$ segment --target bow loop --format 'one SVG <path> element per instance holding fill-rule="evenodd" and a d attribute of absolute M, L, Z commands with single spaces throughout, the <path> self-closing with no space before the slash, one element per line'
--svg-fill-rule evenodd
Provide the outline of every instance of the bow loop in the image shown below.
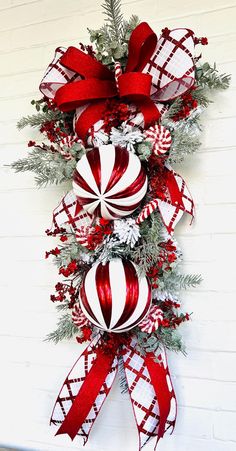
<path fill-rule="evenodd" d="M 94 58 L 80 50 L 72 46 L 66 50 L 61 59 L 61 64 L 68 69 L 72 70 L 80 75 L 85 78 L 96 78 L 102 80 L 113 80 L 114 76 L 112 71 L 111 71 L 104 65 Z"/>
<path fill-rule="evenodd" d="M 120 73 L 122 69 L 115 66 L 115 73 L 93 57 L 74 47 L 69 47 L 66 51 L 61 48 L 57 49 L 54 60 L 49 66 L 40 85 L 41 92 L 46 96 L 54 99 L 58 107 L 63 111 L 71 111 L 77 109 L 76 113 L 75 130 L 81 139 L 86 140 L 89 129 L 100 120 L 102 114 L 106 108 L 106 99 L 119 97 L 124 99 L 128 102 L 134 102 L 140 111 L 143 118 L 144 129 L 158 120 L 163 106 L 159 102 L 169 101 L 181 95 L 194 84 L 194 62 L 193 58 L 194 42 L 194 33 L 190 30 L 185 29 L 165 30 L 158 42 L 156 35 L 147 23 L 143 22 L 134 29 L 130 37 L 128 61 L 124 74 Z"/>
<path fill-rule="evenodd" d="M 142 22 L 134 29 L 132 33 L 130 38 L 129 45 L 128 60 L 126 68 L 126 72 L 142 71 L 146 64 L 152 56 L 157 44 L 157 37 L 151 28 L 146 22 Z"/>
<path fill-rule="evenodd" d="M 91 101 L 95 101 L 100 99 L 104 99 L 111 98 L 115 96 L 117 91 L 116 86 L 114 81 L 105 80 L 101 80 L 94 78 L 90 78 L 84 80 L 76 81 L 72 83 L 69 83 L 59 88 L 55 95 L 55 100 L 59 108 L 63 111 L 70 111 Z"/>
<path fill-rule="evenodd" d="M 132 100 L 139 99 L 145 97 L 149 98 L 150 97 L 152 77 L 148 74 L 137 72 L 129 72 L 121 75 L 118 79 L 118 85 L 119 93 L 120 97 L 126 97 Z"/>
<path fill-rule="evenodd" d="M 98 335 L 91 342 L 77 361 L 68 375 L 57 398 L 52 414 L 51 423 L 60 426 L 55 435 L 68 434 L 73 440 L 77 434 L 82 436 L 86 442 L 90 433 L 91 429 L 114 382 L 118 367 L 118 359 L 122 360 L 130 396 L 139 435 L 139 440 L 141 447 L 152 437 L 156 437 L 158 441 L 167 431 L 171 433 L 175 427 L 176 407 L 176 402 L 174 390 L 171 382 L 165 353 L 161 350 L 157 360 L 152 352 L 144 356 L 137 350 L 136 341 L 127 342 L 119 347 L 119 339 L 113 348 L 106 352 Z"/>

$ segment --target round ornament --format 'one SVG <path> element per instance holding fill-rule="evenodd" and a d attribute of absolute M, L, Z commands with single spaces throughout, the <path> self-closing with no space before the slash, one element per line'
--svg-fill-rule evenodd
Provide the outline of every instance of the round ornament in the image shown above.
<path fill-rule="evenodd" d="M 77 164 L 73 180 L 73 186 L 74 192 L 83 208 L 90 214 L 110 220 L 130 215 L 139 205 L 146 193 L 147 189 L 147 177 L 139 159 L 136 155 L 123 148 L 109 144 L 94 148 L 86 153 Z"/>
<path fill-rule="evenodd" d="M 151 288 L 147 277 L 138 275 L 138 267 L 131 261 L 118 258 L 105 263 L 95 263 L 85 276 L 80 291 L 80 305 L 84 314 L 94 325 L 103 330 L 116 333 L 121 333 L 129 330 L 138 325 L 147 314 L 151 304 Z"/>

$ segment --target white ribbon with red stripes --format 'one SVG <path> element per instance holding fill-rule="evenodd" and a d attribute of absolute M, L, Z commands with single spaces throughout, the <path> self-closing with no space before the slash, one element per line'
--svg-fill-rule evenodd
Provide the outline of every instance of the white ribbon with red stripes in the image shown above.
<path fill-rule="evenodd" d="M 194 202 L 185 182 L 181 176 L 174 171 L 171 167 L 166 164 L 166 168 L 169 172 L 169 174 L 172 178 L 173 182 L 178 191 L 178 193 L 181 198 L 181 202 L 175 200 L 168 188 L 166 189 L 165 198 L 156 198 L 152 200 L 147 204 L 143 208 L 138 217 L 136 221 L 137 225 L 141 223 L 146 219 L 157 209 L 159 209 L 163 222 L 169 234 L 173 234 L 175 228 L 178 223 L 182 217 L 184 213 L 188 213 L 194 219 Z"/>
<path fill-rule="evenodd" d="M 167 409 L 163 417 L 163 402 L 161 395 L 158 401 L 152 378 L 149 372 L 145 357 L 141 355 L 136 346 L 137 342 L 133 339 L 130 344 L 122 346 L 121 358 L 123 359 L 123 364 L 130 397 L 134 413 L 139 435 L 139 451 L 152 437 L 156 437 L 158 442 L 165 432 L 172 433 L 175 425 L 176 415 L 176 400 L 174 390 L 171 381 L 167 363 L 166 356 L 164 351 L 160 351 L 159 355 L 154 364 L 158 383 L 165 393 L 166 403 Z M 77 361 L 68 375 L 57 398 L 52 414 L 51 423 L 60 426 L 58 433 L 69 433 L 62 429 L 69 412 L 77 397 L 79 398 L 81 389 L 86 382 L 86 378 L 89 374 L 97 357 L 97 348 L 100 344 L 100 336 L 98 335 L 85 350 Z M 115 355 L 108 374 L 87 416 L 76 435 L 83 437 L 85 443 L 87 442 L 90 432 L 95 420 L 98 415 L 115 379 L 118 367 L 118 362 L 117 353 Z M 79 407 L 83 410 L 83 405 Z"/>

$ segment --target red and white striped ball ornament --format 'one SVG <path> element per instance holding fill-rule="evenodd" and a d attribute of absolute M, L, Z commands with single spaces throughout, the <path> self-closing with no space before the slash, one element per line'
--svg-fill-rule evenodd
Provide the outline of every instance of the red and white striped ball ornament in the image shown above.
<path fill-rule="evenodd" d="M 118 258 L 110 260 L 104 264 L 100 262 L 95 263 L 87 273 L 83 281 L 80 291 L 80 305 L 83 312 L 90 322 L 102 330 L 117 333 L 121 333 L 129 330 L 138 325 L 147 314 L 151 304 L 151 289 L 150 284 L 146 276 L 140 276 L 138 273 L 138 267 L 131 261 Z"/>
<path fill-rule="evenodd" d="M 77 164 L 73 179 L 73 186 L 74 192 L 83 208 L 90 214 L 110 220 L 130 215 L 139 205 L 146 193 L 147 189 L 147 177 L 144 169 L 141 164 L 140 159 L 134 154 L 123 148 L 109 144 L 96 147 L 89 151 L 81 158 Z"/>
<path fill-rule="evenodd" d="M 144 135 L 146 138 L 146 140 L 150 142 L 152 146 L 152 152 L 156 155 L 161 156 L 165 154 L 169 151 L 172 142 L 171 135 L 168 129 L 161 125 L 156 124 L 156 125 L 150 127 L 146 130 L 144 131 Z"/>

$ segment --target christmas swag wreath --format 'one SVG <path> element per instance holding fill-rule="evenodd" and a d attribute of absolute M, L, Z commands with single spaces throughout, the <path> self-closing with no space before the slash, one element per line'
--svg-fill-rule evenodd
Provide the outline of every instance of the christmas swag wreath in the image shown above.
<path fill-rule="evenodd" d="M 168 368 L 165 350 L 185 351 L 177 329 L 182 323 L 189 320 L 190 314 L 181 311 L 180 290 L 195 286 L 201 282 L 201 276 L 181 274 L 182 253 L 172 233 L 184 213 L 194 218 L 194 203 L 185 181 L 172 167 L 199 148 L 200 116 L 210 102 L 208 95 L 211 90 L 224 89 L 229 86 L 229 76 L 219 74 L 215 66 L 211 67 L 208 63 L 200 64 L 200 56 L 194 56 L 195 45 L 208 43 L 206 38 L 197 38 L 191 30 L 183 28 L 171 30 L 164 28 L 158 38 L 148 24 L 134 16 L 128 21 L 123 20 L 120 8 L 120 0 L 106 0 L 103 6 L 106 17 L 105 25 L 100 30 L 89 30 L 92 45 L 79 44 L 79 48 L 57 48 L 53 60 L 49 65 L 39 87 L 44 98 L 31 102 L 36 108 L 36 114 L 23 118 L 18 124 L 19 130 L 28 125 L 38 128 L 45 138 L 43 143 L 29 142 L 28 146 L 32 148 L 28 156 L 13 163 L 12 167 L 17 171 L 32 171 L 36 173 L 36 182 L 39 187 L 51 183 L 72 182 L 72 188 L 54 210 L 52 227 L 45 232 L 50 236 L 58 236 L 61 244 L 46 253 L 46 258 L 52 255 L 63 279 L 57 283 L 51 301 L 57 303 L 57 309 L 61 314 L 57 330 L 49 334 L 48 340 L 57 341 L 75 336 L 78 343 L 90 342 L 68 375 L 56 400 L 50 423 L 58 426 L 57 434 L 67 433 L 73 440 L 79 434 L 87 441 L 90 431 L 119 371 L 122 391 L 128 390 L 139 434 L 140 448 L 152 437 L 159 439 L 167 432 L 173 432 L 176 416 L 176 400 Z"/>

